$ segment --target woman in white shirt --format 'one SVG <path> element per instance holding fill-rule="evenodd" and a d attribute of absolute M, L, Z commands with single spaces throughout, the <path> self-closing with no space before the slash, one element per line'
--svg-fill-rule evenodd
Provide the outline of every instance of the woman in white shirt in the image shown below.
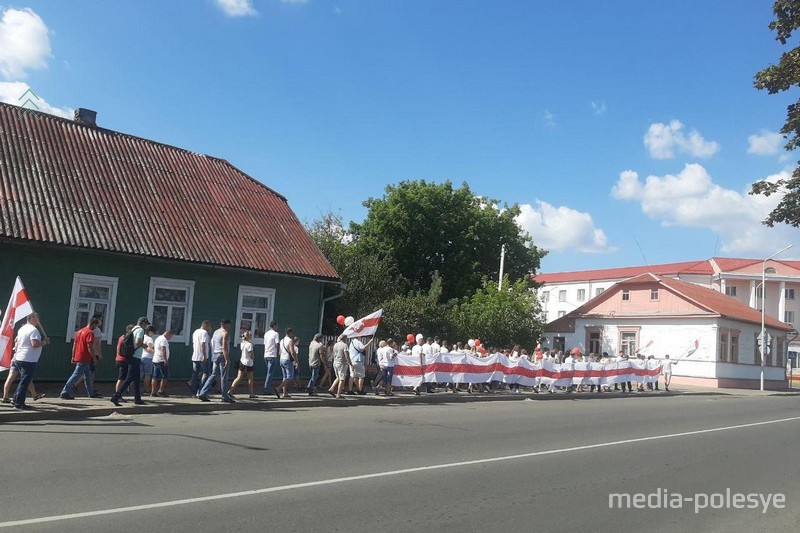
<path fill-rule="evenodd" d="M 254 393 L 253 371 L 254 367 L 254 348 L 251 340 L 252 336 L 250 331 L 246 331 L 242 334 L 240 343 L 241 357 L 238 367 L 238 374 L 228 391 L 227 395 L 233 397 L 232 393 L 243 379 L 246 377 L 249 391 L 249 399 L 258 398 Z"/>

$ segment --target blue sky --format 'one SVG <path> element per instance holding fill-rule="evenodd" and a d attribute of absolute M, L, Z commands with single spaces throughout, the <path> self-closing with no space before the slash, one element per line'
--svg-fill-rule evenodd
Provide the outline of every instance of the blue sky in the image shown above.
<path fill-rule="evenodd" d="M 766 228 L 758 223 L 777 201 L 747 196 L 751 182 L 790 171 L 796 160 L 785 155 L 778 132 L 792 95 L 768 95 L 751 87 L 754 73 L 777 59 L 782 50 L 769 30 L 772 1 L 741 0 L 672 2 L 369 0 L 42 1 L 0 6 L 0 100 L 12 102 L 29 85 L 55 113 L 68 114 L 76 106 L 97 110 L 99 125 L 224 158 L 286 196 L 298 216 L 305 221 L 331 209 L 350 221 L 364 218 L 362 200 L 403 179 L 467 181 L 475 193 L 524 207 L 519 221 L 550 254 L 543 260 L 543 272 L 703 259 L 713 256 L 762 257 L 800 238 L 800 230 L 786 227 Z"/>

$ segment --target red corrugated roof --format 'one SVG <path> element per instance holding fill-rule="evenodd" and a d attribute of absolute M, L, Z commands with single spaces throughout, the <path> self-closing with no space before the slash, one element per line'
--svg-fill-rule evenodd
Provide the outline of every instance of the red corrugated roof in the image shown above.
<path fill-rule="evenodd" d="M 646 273 L 652 273 L 662 275 L 676 275 L 681 273 L 710 275 L 714 272 L 709 260 L 661 264 L 659 265 L 639 266 L 593 270 L 537 274 L 533 280 L 539 283 L 555 283 L 623 279 L 634 277 Z"/>
<path fill-rule="evenodd" d="M 283 197 L 236 168 L 227 161 L 103 128 L 89 126 L 43 113 L 21 113 L 21 108 L 0 103 L 0 237 L 184 261 L 334 280 L 339 277 L 312 241 Z"/>
<path fill-rule="evenodd" d="M 714 261 L 722 272 L 731 272 L 751 265 L 756 263 L 760 263 L 762 260 L 739 258 L 731 258 L 713 257 Z"/>

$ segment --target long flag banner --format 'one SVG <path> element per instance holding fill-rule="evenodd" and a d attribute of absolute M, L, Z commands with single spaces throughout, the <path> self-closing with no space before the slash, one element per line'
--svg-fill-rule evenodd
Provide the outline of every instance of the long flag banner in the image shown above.
<path fill-rule="evenodd" d="M 381 320 L 383 309 L 379 309 L 379 310 L 354 322 L 344 330 L 343 335 L 345 335 L 349 338 L 371 336 L 376 332 Z"/>
<path fill-rule="evenodd" d="M 15 283 L 13 291 L 0 325 L 0 372 L 10 368 L 12 357 L 12 352 L 15 324 L 30 315 L 34 311 L 24 287 L 19 277 L 17 277 Z"/>
<path fill-rule="evenodd" d="M 480 358 L 467 354 L 450 353 L 425 356 L 424 377 L 418 356 L 398 355 L 394 369 L 393 385 L 401 387 L 414 387 L 424 382 L 431 383 L 488 383 L 494 381 L 525 386 L 552 385 L 557 387 L 575 385 L 611 385 L 622 382 L 651 383 L 657 382 L 661 371 L 661 362 L 657 360 L 624 360 L 605 364 L 589 362 L 556 364 L 548 360 L 532 363 L 525 359 L 512 359 L 500 354 Z"/>

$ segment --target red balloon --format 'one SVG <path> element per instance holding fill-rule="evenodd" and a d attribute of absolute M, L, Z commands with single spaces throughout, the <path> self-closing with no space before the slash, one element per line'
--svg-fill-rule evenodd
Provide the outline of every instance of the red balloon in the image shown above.
<path fill-rule="evenodd" d="M 481 342 L 479 338 L 478 340 L 477 337 L 474 342 L 475 342 L 475 345 L 479 347 L 481 346 Z"/>
<path fill-rule="evenodd" d="M 409 333 L 407 336 L 407 341 L 409 342 L 413 342 L 415 341 L 415 337 L 413 334 Z"/>
<path fill-rule="evenodd" d="M 342 315 L 338 315 L 336 320 L 339 325 L 343 326 L 345 322 L 345 316 Z"/>

